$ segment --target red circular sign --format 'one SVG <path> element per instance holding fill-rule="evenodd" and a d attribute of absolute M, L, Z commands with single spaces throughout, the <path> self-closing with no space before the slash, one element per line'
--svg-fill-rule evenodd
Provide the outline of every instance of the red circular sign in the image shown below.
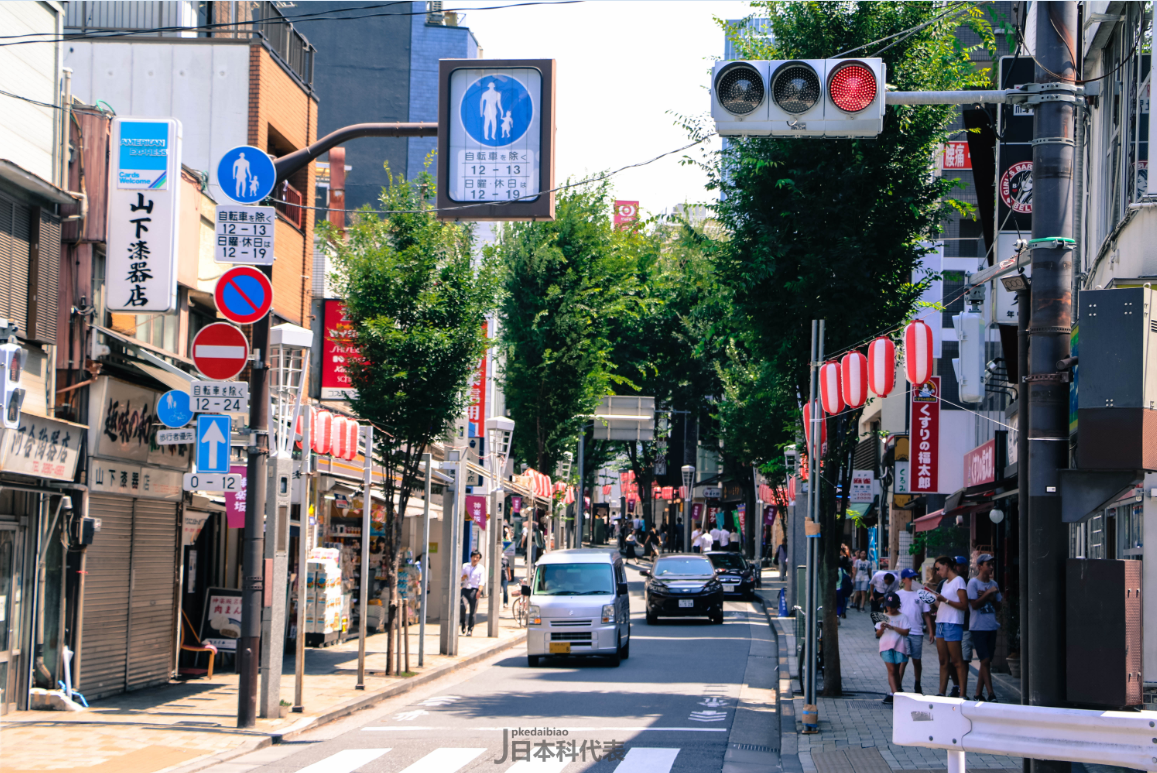
<path fill-rule="evenodd" d="M 269 278 L 261 271 L 249 266 L 238 266 L 228 270 L 218 279 L 215 289 L 215 300 L 218 311 L 230 321 L 242 325 L 251 324 L 265 317 L 270 310 L 273 297 L 273 291 Z"/>
<path fill-rule="evenodd" d="M 248 361 L 250 350 L 248 342 L 241 330 L 227 323 L 218 322 L 208 325 L 197 333 L 192 344 L 192 356 L 197 369 L 207 378 L 213 380 L 229 380 L 241 373 Z"/>
<path fill-rule="evenodd" d="M 1032 161 L 1023 161 L 1011 165 L 1001 177 L 999 191 L 1002 202 L 1008 207 L 1017 213 L 1032 214 L 1032 190 L 1033 186 L 1032 173 Z"/>

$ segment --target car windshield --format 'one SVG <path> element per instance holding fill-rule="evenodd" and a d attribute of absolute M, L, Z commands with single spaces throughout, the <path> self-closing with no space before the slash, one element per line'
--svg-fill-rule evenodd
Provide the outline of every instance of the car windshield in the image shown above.
<path fill-rule="evenodd" d="M 653 577 L 666 577 L 685 576 L 696 577 L 713 576 L 714 572 L 711 562 L 705 558 L 693 557 L 674 557 L 660 559 L 654 564 Z"/>
<path fill-rule="evenodd" d="M 731 569 L 742 570 L 746 568 L 744 559 L 740 555 L 734 554 L 709 554 L 708 557 L 715 567 L 721 569 Z"/>
<path fill-rule="evenodd" d="M 607 595 L 615 593 L 615 585 L 611 565 L 596 563 L 578 563 L 576 564 L 560 564 L 542 565 L 538 567 L 532 591 L 534 595 Z"/>

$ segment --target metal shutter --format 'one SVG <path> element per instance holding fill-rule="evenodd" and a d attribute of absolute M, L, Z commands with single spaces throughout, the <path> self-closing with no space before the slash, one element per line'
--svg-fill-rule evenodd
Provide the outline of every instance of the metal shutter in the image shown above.
<path fill-rule="evenodd" d="M 29 282 L 30 219 L 31 213 L 28 207 L 5 195 L 0 192 L 0 317 L 15 321 L 18 326 L 21 337 L 27 336 L 27 306 Z"/>
<path fill-rule="evenodd" d="M 133 523 L 132 500 L 122 497 L 95 495 L 89 496 L 89 516 L 101 519 L 101 529 L 91 545 L 86 548 L 86 567 L 79 689 L 90 699 L 124 692 L 127 651 L 129 581 Z"/>
<path fill-rule="evenodd" d="M 131 611 L 128 629 L 128 658 L 125 689 L 132 690 L 167 681 L 172 673 L 174 651 L 175 577 L 178 524 L 176 503 L 137 499 L 133 503 L 132 557 L 129 602 Z"/>
<path fill-rule="evenodd" d="M 25 338 L 43 343 L 56 344 L 60 262 L 61 258 L 61 220 L 45 209 L 38 208 L 32 211 L 30 223 L 34 226 L 32 230 L 29 265 L 28 306 L 27 329 L 22 329 L 21 333 Z"/>

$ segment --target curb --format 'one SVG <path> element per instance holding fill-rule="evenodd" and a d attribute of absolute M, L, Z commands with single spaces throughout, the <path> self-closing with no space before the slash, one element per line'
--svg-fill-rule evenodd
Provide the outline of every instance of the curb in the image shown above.
<path fill-rule="evenodd" d="M 777 694 L 777 713 L 779 721 L 780 737 L 779 754 L 781 771 L 785 773 L 802 773 L 803 769 L 798 753 L 798 737 L 796 725 L 796 707 L 792 689 L 789 659 L 790 654 L 788 632 L 783 629 L 782 619 L 771 614 L 772 607 L 778 612 L 778 600 L 772 601 L 760 594 L 769 625 L 775 638 L 778 651 L 778 664 L 779 676 Z"/>
<path fill-rule="evenodd" d="M 265 733 L 244 742 L 236 748 L 158 771 L 157 773 L 195 773 L 272 745 L 289 741 L 306 732 L 338 720 L 388 699 L 405 693 L 447 675 L 480 662 L 525 642 L 528 635 L 525 632 L 480 651 L 475 654 L 373 693 L 344 702 L 319 715 L 303 719 L 285 730 Z"/>

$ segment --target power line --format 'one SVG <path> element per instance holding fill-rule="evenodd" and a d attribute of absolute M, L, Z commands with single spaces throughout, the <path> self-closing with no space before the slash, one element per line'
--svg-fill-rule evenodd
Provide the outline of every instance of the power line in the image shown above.
<path fill-rule="evenodd" d="M 834 55 L 832 58 L 839 58 L 851 53 L 882 43 L 902 35 L 918 31 L 923 28 L 932 24 L 951 13 L 955 11 L 962 5 L 971 5 L 968 3 L 957 3 L 950 6 L 944 11 L 931 19 L 925 21 L 877 40 L 872 41 L 856 47 Z"/>
<path fill-rule="evenodd" d="M 0 90 L 0 95 L 5 96 L 27 102 L 39 106 L 59 110 L 64 109 L 60 106 L 43 102 L 19 95 L 2 90 Z"/>

